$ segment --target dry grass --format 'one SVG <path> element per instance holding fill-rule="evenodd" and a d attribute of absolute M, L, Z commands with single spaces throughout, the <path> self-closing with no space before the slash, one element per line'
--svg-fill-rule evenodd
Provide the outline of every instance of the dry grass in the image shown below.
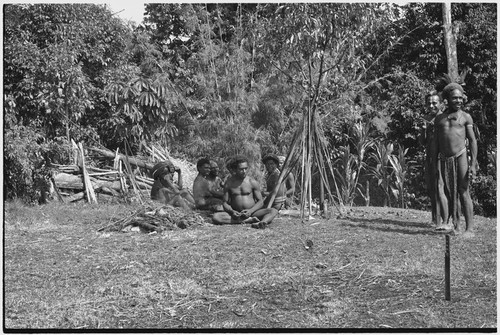
<path fill-rule="evenodd" d="M 444 301 L 444 236 L 435 234 L 426 225 L 429 213 L 383 208 L 354 208 L 342 219 L 302 223 L 297 218 L 281 216 L 266 230 L 255 230 L 243 225 L 197 227 L 196 229 L 173 230 L 158 234 L 97 232 L 98 228 L 137 209 L 126 205 L 50 205 L 28 208 L 15 203 L 7 203 L 5 212 L 4 279 L 5 328 L 10 329 L 105 329 L 187 328 L 192 329 L 295 328 L 385 328 L 496 328 L 496 221 L 477 217 L 476 237 L 466 240 L 459 237 L 451 237 L 452 273 L 452 301 Z M 313 247 L 306 249 L 306 240 L 313 241 Z"/>

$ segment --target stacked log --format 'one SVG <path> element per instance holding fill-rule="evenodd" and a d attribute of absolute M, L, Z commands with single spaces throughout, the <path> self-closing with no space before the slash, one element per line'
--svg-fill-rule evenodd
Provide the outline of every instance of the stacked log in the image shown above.
<path fill-rule="evenodd" d="M 68 165 L 58 165 L 54 163 L 51 167 L 53 171 L 51 181 L 53 190 L 60 202 L 72 202 L 86 200 L 91 203 L 96 203 L 100 200 L 107 202 L 113 201 L 129 200 L 136 197 L 142 203 L 148 199 L 154 182 L 149 172 L 156 162 L 168 159 L 181 168 L 183 177 L 183 186 L 192 190 L 192 184 L 197 172 L 194 164 L 171 157 L 159 148 L 147 149 L 152 153 L 150 157 L 130 156 L 121 154 L 104 148 L 88 147 L 84 148 L 81 144 L 72 143 L 75 152 L 74 164 Z"/>

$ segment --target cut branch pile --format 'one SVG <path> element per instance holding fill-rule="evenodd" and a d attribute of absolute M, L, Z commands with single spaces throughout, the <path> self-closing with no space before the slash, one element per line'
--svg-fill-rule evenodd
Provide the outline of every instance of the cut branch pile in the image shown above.
<path fill-rule="evenodd" d="M 172 158 L 165 149 L 153 146 L 149 147 L 142 144 L 150 156 L 146 157 L 124 155 L 104 148 L 88 147 L 84 148 L 81 143 L 72 142 L 74 162 L 70 165 L 62 165 L 52 164 L 53 173 L 51 178 L 52 188 L 59 201 L 66 203 L 78 201 L 85 199 L 90 203 L 96 203 L 100 201 L 126 200 L 137 199 L 143 204 L 149 197 L 154 181 L 151 177 L 151 169 L 157 162 L 169 160 L 175 165 L 181 168 L 184 186 L 192 190 L 192 185 L 197 173 L 195 165 L 184 160 Z"/>
<path fill-rule="evenodd" d="M 99 232 L 122 231 L 129 231 L 134 227 L 139 227 L 141 231 L 148 233 L 151 232 L 156 232 L 160 233 L 167 230 L 179 229 L 185 229 L 190 227 L 205 226 L 210 225 L 208 218 L 206 219 L 198 213 L 192 211 L 188 211 L 181 208 L 176 208 L 169 205 L 161 205 L 150 203 L 146 203 L 139 209 L 130 215 L 121 219 L 115 221 L 98 229 Z"/>

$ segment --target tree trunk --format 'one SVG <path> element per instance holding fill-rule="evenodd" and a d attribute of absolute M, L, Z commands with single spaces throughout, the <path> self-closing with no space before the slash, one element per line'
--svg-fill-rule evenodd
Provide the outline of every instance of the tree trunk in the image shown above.
<path fill-rule="evenodd" d="M 131 157 L 127 157 L 130 164 L 141 168 L 145 168 L 149 170 L 153 168 L 154 164 L 148 163 L 136 158 Z M 117 156 L 115 153 L 106 149 L 101 149 L 93 147 L 90 147 L 87 149 L 97 152 L 103 156 L 108 158 L 113 159 Z M 119 154 L 119 159 L 125 162 L 126 158 L 126 156 Z"/>
<path fill-rule="evenodd" d="M 447 64 L 448 74 L 453 81 L 457 82 L 459 77 L 458 70 L 458 65 L 456 43 L 457 38 L 456 33 L 453 28 L 451 16 L 451 3 L 444 2 L 442 6 L 443 10 L 443 19 L 444 39 L 445 47 L 447 58 Z"/>

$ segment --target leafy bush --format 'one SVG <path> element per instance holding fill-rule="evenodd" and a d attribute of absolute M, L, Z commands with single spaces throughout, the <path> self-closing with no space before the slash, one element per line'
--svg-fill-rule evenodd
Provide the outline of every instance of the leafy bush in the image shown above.
<path fill-rule="evenodd" d="M 15 126 L 5 131 L 4 140 L 4 194 L 7 199 L 13 199 L 17 198 L 21 199 L 27 203 L 34 203 L 39 201 L 44 191 L 48 190 L 48 183 L 51 173 L 49 166 L 50 162 L 64 164 L 68 162 L 68 148 L 67 143 L 60 139 L 48 140 L 38 133 L 32 128 L 21 126 Z"/>
<path fill-rule="evenodd" d="M 474 210 L 475 214 L 484 216 L 489 217 L 496 217 L 497 213 L 496 206 L 496 193 L 497 187 L 495 177 L 490 175 L 485 176 L 480 176 L 472 183 L 471 188 Z"/>
<path fill-rule="evenodd" d="M 489 163 L 486 169 L 486 174 L 478 174 L 477 178 L 473 180 L 470 186 L 474 209 L 474 214 L 490 217 L 496 217 L 497 213 L 496 206 L 496 192 L 497 188 L 496 179 L 496 152 L 494 150 L 488 154 L 488 159 Z"/>

